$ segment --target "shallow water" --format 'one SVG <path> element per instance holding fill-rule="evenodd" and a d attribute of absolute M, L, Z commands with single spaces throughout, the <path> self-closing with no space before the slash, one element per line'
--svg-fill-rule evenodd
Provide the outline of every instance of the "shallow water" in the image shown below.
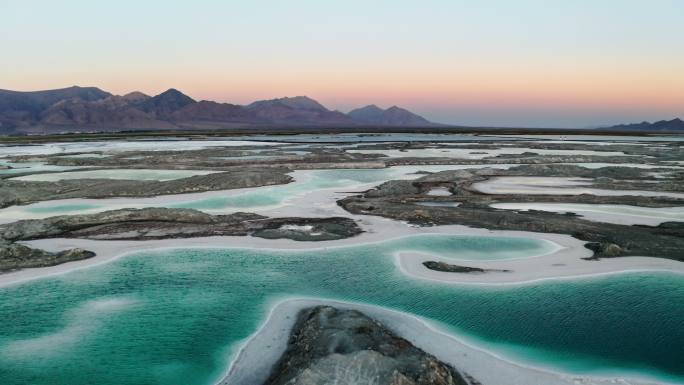
<path fill-rule="evenodd" d="M 182 150 L 195 150 L 213 147 L 258 146 L 265 146 L 278 145 L 278 143 L 274 143 L 246 141 L 239 137 L 236 137 L 223 140 L 189 140 L 178 138 L 147 140 L 121 140 L 101 141 L 59 142 L 31 145 L 0 145 L 0 156 L 33 155 L 43 155 L 64 153 L 85 152 L 98 152 L 149 151 L 173 151 L 182 148 Z"/>
<path fill-rule="evenodd" d="M 77 154 L 69 154 L 59 155 L 59 157 L 64 158 L 73 158 L 77 159 L 84 158 L 106 158 L 112 156 L 108 154 L 94 153 L 79 153 Z"/>
<path fill-rule="evenodd" d="M 366 142 L 403 142 L 412 141 L 423 142 L 442 141 L 446 142 L 453 141 L 492 141 L 501 140 L 502 137 L 491 137 L 479 136 L 468 134 L 427 134 L 395 133 L 387 133 L 385 134 L 309 134 L 287 135 L 253 135 L 243 136 L 244 139 L 262 141 L 276 141 L 296 143 L 343 143 Z"/>
<path fill-rule="evenodd" d="M 488 194 L 540 194 L 569 195 L 590 194 L 600 196 L 620 196 L 624 195 L 645 196 L 662 196 L 680 198 L 684 198 L 684 193 L 670 192 L 634 190 L 613 190 L 584 187 L 593 184 L 592 179 L 588 178 L 544 177 L 511 177 L 508 176 L 492 178 L 486 181 L 474 183 L 472 187 L 481 192 Z"/>
<path fill-rule="evenodd" d="M 416 202 L 417 205 L 431 207 L 449 207 L 454 208 L 459 206 L 461 202 L 452 202 L 432 201 L 423 201 L 419 202 Z"/>
<path fill-rule="evenodd" d="M 574 165 L 590 169 L 594 169 L 606 167 L 629 167 L 643 169 L 663 168 L 670 169 L 677 169 L 682 167 L 674 165 L 664 164 L 666 165 L 656 164 L 649 164 L 627 163 L 559 163 L 562 164 Z"/>
<path fill-rule="evenodd" d="M 277 206 L 294 197 L 318 190 L 334 188 L 344 188 L 346 192 L 370 184 L 378 184 L 388 180 L 397 179 L 412 179 L 420 177 L 419 171 L 439 171 L 450 168 L 447 166 L 402 166 L 398 167 L 379 169 L 355 169 L 317 170 L 313 171 L 303 180 L 281 186 L 261 188 L 244 193 L 225 197 L 215 197 L 168 205 L 166 207 L 189 208 L 208 211 L 242 209 L 251 209 Z"/>
<path fill-rule="evenodd" d="M 50 165 L 40 162 L 16 162 L 0 161 L 0 166 L 5 166 L 12 167 L 9 169 L 0 169 L 0 174 L 19 174 L 32 172 L 55 171 L 63 171 L 80 168 L 87 168 L 87 166 L 66 166 Z"/>
<path fill-rule="evenodd" d="M 104 169 L 102 170 L 93 170 L 29 175 L 13 178 L 14 180 L 35 181 L 53 181 L 79 179 L 107 179 L 130 180 L 152 180 L 165 181 L 190 177 L 197 175 L 205 175 L 218 172 L 209 170 L 173 170 L 151 169 Z"/>
<path fill-rule="evenodd" d="M 24 206 L 14 206 L 0 210 L 0 223 L 27 218 L 41 218 L 53 215 L 94 213 L 113 209 L 153 207 L 191 208 L 213 213 L 229 213 L 241 210 L 262 210 L 279 206 L 296 197 L 323 189 L 338 188 L 342 191 L 353 191 L 363 187 L 368 188 L 391 179 L 411 179 L 420 177 L 419 171 L 435 172 L 450 169 L 481 167 L 477 165 L 443 165 L 441 166 L 404 166 L 380 169 L 354 169 L 320 170 L 298 173 L 302 178 L 290 184 L 249 189 L 247 191 L 235 190 L 205 194 L 189 194 L 170 196 L 163 203 L 159 203 L 156 198 L 128 199 L 124 198 L 102 199 L 77 199 L 46 201 Z M 505 168 L 511 165 L 496 165 L 496 167 Z"/>
<path fill-rule="evenodd" d="M 572 212 L 590 220 L 610 223 L 631 225 L 638 224 L 643 225 L 656 226 L 661 223 L 671 221 L 684 222 L 684 207 L 672 207 L 658 208 L 623 205 L 587 204 L 543 203 L 503 203 L 499 204 L 493 204 L 492 207 L 504 209 L 521 210 L 539 210 L 563 213 L 568 212 Z"/>
<path fill-rule="evenodd" d="M 111 263 L 1 289 L 0 303 L 0 377 L 6 385 L 23 384 L 211 384 L 221 376 L 240 341 L 254 332 L 267 313 L 267 304 L 285 296 L 317 297 L 374 304 L 419 315 L 484 347 L 519 361 L 550 366 L 577 373 L 635 373 L 684 382 L 684 368 L 680 363 L 684 352 L 684 308 L 672 305 L 684 303 L 684 277 L 662 273 L 621 274 L 600 278 L 509 286 L 472 286 L 447 284 L 408 278 L 396 268 L 392 254 L 403 249 L 444 255 L 454 259 L 490 259 L 513 258 L 546 252 L 554 245 L 524 238 L 420 235 L 375 244 L 304 251 L 277 251 L 245 249 L 157 250 L 123 258 Z"/>
<path fill-rule="evenodd" d="M 394 149 L 380 150 L 346 150 L 350 153 L 369 154 L 381 154 L 393 158 L 415 157 L 420 158 L 446 158 L 471 159 L 482 159 L 507 154 L 513 155 L 520 154 L 527 152 L 542 155 L 556 155 L 575 156 L 579 155 L 596 156 L 630 156 L 623 152 L 609 151 L 568 150 L 535 149 L 520 147 L 507 147 L 499 149 L 480 149 L 458 148 L 438 148 L 398 150 Z"/>
<path fill-rule="evenodd" d="M 564 142 L 567 141 L 608 142 L 677 142 L 684 141 L 684 135 L 665 135 L 643 136 L 613 135 L 561 135 L 539 134 L 535 134 L 531 135 L 500 135 L 499 138 L 506 137 L 506 138 L 525 139 L 544 139 Z"/>

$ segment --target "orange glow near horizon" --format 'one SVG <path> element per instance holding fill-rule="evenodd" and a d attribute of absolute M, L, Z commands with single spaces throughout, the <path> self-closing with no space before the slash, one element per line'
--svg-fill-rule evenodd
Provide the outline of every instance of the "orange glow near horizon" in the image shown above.
<path fill-rule="evenodd" d="M 152 76 L 145 74 L 132 74 L 124 79 L 99 73 L 89 77 L 81 73 L 65 73 L 20 79 L 8 79 L 2 83 L 6 89 L 31 90 L 58 88 L 74 85 L 96 86 L 115 94 L 124 94 L 135 90 L 153 95 L 172 87 L 177 88 L 198 100 L 211 100 L 245 105 L 255 100 L 287 96 L 306 95 L 318 100 L 333 109 L 343 109 L 374 103 L 382 106 L 401 105 L 408 107 L 435 107 L 446 108 L 450 106 L 506 108 L 536 107 L 540 108 L 553 107 L 628 110 L 634 108 L 668 111 L 684 110 L 684 77 L 674 76 L 678 69 L 664 68 L 635 72 L 628 68 L 595 69 L 579 68 L 559 68 L 497 69 L 477 68 L 436 71 L 421 70 L 413 73 L 398 71 L 386 71 L 377 76 L 374 72 L 362 71 L 337 74 L 326 72 L 288 73 L 283 71 L 269 76 L 254 72 L 222 74 L 218 73 L 188 73 L 168 68 Z"/>
<path fill-rule="evenodd" d="M 684 26 L 678 18 L 684 13 L 684 2 L 666 1 L 625 3 L 619 0 L 558 2 L 548 6 L 534 0 L 479 2 L 428 0 L 421 3 L 397 0 L 327 2 L 266 0 L 192 3 L 171 1 L 161 10 L 152 3 L 129 3 L 137 12 L 131 15 L 126 5 L 76 0 L 67 4 L 40 4 L 10 0 L 0 3 L 0 12 L 8 15 L 0 71 L 0 88 L 20 90 L 52 89 L 74 85 L 95 86 L 119 95 L 136 90 L 153 95 L 174 87 L 196 99 L 245 104 L 257 100 L 299 95 L 310 96 L 332 109 L 347 110 L 372 103 L 384 107 L 398 105 L 422 113 L 433 120 L 456 124 L 495 124 L 572 126 L 684 117 Z"/>

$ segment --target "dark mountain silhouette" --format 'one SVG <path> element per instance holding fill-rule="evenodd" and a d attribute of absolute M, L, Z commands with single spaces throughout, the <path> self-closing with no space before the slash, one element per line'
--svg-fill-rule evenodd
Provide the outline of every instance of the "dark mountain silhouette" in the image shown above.
<path fill-rule="evenodd" d="M 318 102 L 306 96 L 297 96 L 295 97 L 286 97 L 268 100 L 256 101 L 246 106 L 249 109 L 259 109 L 283 107 L 298 110 L 302 110 L 319 111 L 323 112 L 330 111 Z"/>
<path fill-rule="evenodd" d="M 223 121 L 234 122 L 248 122 L 257 120 L 252 113 L 242 106 L 225 103 L 219 103 L 211 101 L 200 101 L 200 102 L 189 104 L 182 108 L 174 112 L 171 116 L 173 120 L 185 122 L 200 121 L 208 121 L 219 122 Z"/>
<path fill-rule="evenodd" d="M 369 105 L 351 111 L 347 114 L 355 120 L 362 122 L 377 123 L 381 122 L 383 118 L 384 110 L 375 105 Z"/>
<path fill-rule="evenodd" d="M 684 121 L 678 118 L 670 120 L 663 120 L 651 123 L 646 121 L 639 123 L 625 124 L 613 126 L 607 129 L 614 130 L 623 130 L 646 131 L 679 131 L 684 130 Z"/>
<path fill-rule="evenodd" d="M 358 122 L 377 125 L 398 126 L 430 126 L 434 124 L 420 116 L 400 107 L 394 106 L 384 110 L 375 105 L 370 105 L 350 111 L 348 114 L 351 118 Z"/>
<path fill-rule="evenodd" d="M 17 133 L 34 133 L 135 130 L 140 129 L 170 129 L 217 128 L 235 126 L 303 125 L 308 126 L 361 126 L 369 124 L 388 126 L 429 126 L 433 124 L 421 117 L 401 108 L 393 107 L 385 110 L 372 106 L 353 111 L 349 114 L 330 110 L 315 100 L 305 96 L 289 97 L 258 101 L 245 106 L 209 101 L 197 101 L 174 88 L 151 97 L 140 92 L 132 92 L 123 96 L 113 95 L 94 87 L 71 87 L 57 90 L 26 92 L 0 90 L 0 134 Z"/>
<path fill-rule="evenodd" d="M 348 116 L 338 111 L 331 111 L 316 101 L 305 96 L 298 96 L 296 97 L 288 97 L 269 100 L 257 101 L 250 104 L 245 107 L 254 114 L 257 118 L 277 124 L 303 124 L 340 125 L 351 125 L 355 124 L 354 120 Z"/>
<path fill-rule="evenodd" d="M 145 100 L 136 107 L 146 112 L 151 113 L 160 118 L 167 117 L 174 112 L 179 110 L 188 105 L 196 103 L 196 101 L 188 96 L 177 90 L 172 88 L 160 94 Z"/>
<path fill-rule="evenodd" d="M 25 92 L 6 90 L 0 90 L 0 127 L 28 125 L 34 124 L 40 120 L 41 113 L 51 106 L 58 102 L 72 99 L 86 101 L 98 101 L 112 95 L 95 87 L 82 87 L 74 86 L 68 88 L 40 91 Z"/>

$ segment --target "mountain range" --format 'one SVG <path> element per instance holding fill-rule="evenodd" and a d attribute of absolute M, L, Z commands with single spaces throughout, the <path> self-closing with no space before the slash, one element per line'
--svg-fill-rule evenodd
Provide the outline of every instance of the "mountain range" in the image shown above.
<path fill-rule="evenodd" d="M 27 133 L 49 133 L 168 129 L 202 129 L 250 126 L 339 126 L 434 127 L 439 125 L 409 111 L 395 106 L 385 109 L 372 105 L 353 110 L 347 114 L 328 109 L 317 101 L 305 96 L 288 97 L 254 102 L 246 106 L 205 100 L 197 101 L 173 88 L 155 96 L 149 96 L 137 91 L 121 96 L 112 94 L 95 87 L 72 87 L 60 89 L 28 92 L 0 90 L 0 134 Z"/>
<path fill-rule="evenodd" d="M 679 131 L 684 130 L 684 122 L 682 119 L 676 118 L 671 120 L 663 120 L 651 123 L 645 121 L 640 123 L 624 124 L 609 127 L 610 130 L 637 131 Z"/>

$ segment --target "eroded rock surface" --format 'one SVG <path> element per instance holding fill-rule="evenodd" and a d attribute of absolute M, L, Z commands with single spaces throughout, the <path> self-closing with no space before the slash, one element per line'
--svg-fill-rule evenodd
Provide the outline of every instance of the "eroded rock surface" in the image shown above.
<path fill-rule="evenodd" d="M 409 222 L 420 225 L 446 225 L 455 224 L 495 230 L 511 230 L 568 234 L 578 239 L 589 242 L 587 247 L 594 252 L 594 258 L 602 258 L 628 256 L 650 256 L 684 261 L 684 227 L 666 223 L 654 227 L 625 225 L 595 222 L 571 215 L 540 211 L 517 211 L 490 208 L 490 204 L 513 202 L 548 202 L 622 204 L 654 207 L 683 206 L 684 200 L 669 197 L 617 196 L 597 196 L 586 194 L 578 195 L 486 194 L 473 189 L 471 184 L 486 180 L 491 177 L 517 175 L 534 176 L 567 175 L 578 170 L 574 166 L 556 165 L 548 166 L 524 166 L 507 170 L 481 169 L 446 171 L 429 174 L 412 181 L 393 181 L 384 183 L 362 195 L 352 196 L 339 200 L 338 204 L 350 212 L 356 214 L 376 215 Z M 622 166 L 584 171 L 584 177 L 597 177 L 603 175 L 630 177 L 634 175 L 634 170 L 624 171 Z M 419 202 L 433 201 L 459 203 L 458 207 L 419 205 Z M 435 197 L 427 194 L 434 188 L 447 189 L 453 195 Z"/>
<path fill-rule="evenodd" d="M 317 385 L 340 384 L 408 385 L 474 385 L 478 383 L 431 355 L 414 346 L 408 341 L 396 335 L 385 326 L 356 310 L 343 310 L 328 306 L 319 306 L 301 311 L 289 339 L 287 349 L 281 358 L 274 367 L 270 376 L 264 385 Z"/>
<path fill-rule="evenodd" d="M 0 242 L 0 272 L 5 272 L 25 268 L 51 266 L 71 261 L 75 261 L 93 257 L 96 254 L 90 251 L 76 248 L 58 252 L 49 252 L 14 243 Z"/>
<path fill-rule="evenodd" d="M 190 209 L 147 208 L 143 209 L 124 209 L 84 215 L 68 215 L 32 220 L 24 220 L 0 226 L 0 271 L 24 267 L 42 267 L 94 256 L 91 252 L 73 250 L 56 254 L 34 249 L 14 242 L 48 238 L 80 238 L 102 240 L 144 240 L 217 236 L 252 236 L 266 238 L 284 238 L 300 241 L 316 241 L 342 239 L 354 236 L 363 232 L 353 219 L 341 217 L 323 218 L 271 218 L 251 213 L 236 213 L 228 215 L 213 215 Z"/>
<path fill-rule="evenodd" d="M 26 181 L 7 179 L 0 179 L 0 208 L 15 205 L 19 205 L 48 200 L 76 198 L 140 197 L 200 192 L 255 187 L 289 183 L 293 178 L 285 173 L 290 170 L 277 168 L 257 169 L 244 168 L 246 169 L 193 176 L 176 180 L 162 181 L 120 180 L 106 179 L 84 179 L 64 180 L 53 182 Z"/>
<path fill-rule="evenodd" d="M 444 272 L 457 273 L 475 273 L 498 272 L 510 272 L 510 270 L 488 269 L 450 264 L 445 262 L 435 261 L 427 261 L 422 263 L 425 267 L 431 270 Z"/>

